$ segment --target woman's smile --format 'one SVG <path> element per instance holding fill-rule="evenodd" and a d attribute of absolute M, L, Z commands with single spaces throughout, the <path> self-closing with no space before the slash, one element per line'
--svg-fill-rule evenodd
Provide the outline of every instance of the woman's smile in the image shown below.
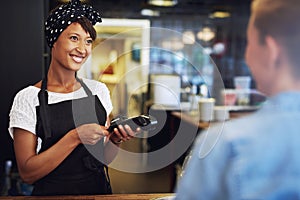
<path fill-rule="evenodd" d="M 83 56 L 71 55 L 71 56 L 74 62 L 75 61 L 77 63 L 82 63 L 85 57 Z"/>

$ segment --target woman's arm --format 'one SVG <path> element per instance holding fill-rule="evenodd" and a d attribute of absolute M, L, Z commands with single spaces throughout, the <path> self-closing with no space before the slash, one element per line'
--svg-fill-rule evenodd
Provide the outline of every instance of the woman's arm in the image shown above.
<path fill-rule="evenodd" d="M 23 129 L 18 128 L 14 128 L 13 134 L 14 136 L 14 147 L 19 173 L 23 181 L 27 183 L 31 184 L 43 177 L 49 173 L 53 170 L 73 151 L 80 142 L 78 135 L 75 130 L 70 131 L 65 136 L 49 149 L 37 155 L 36 149 L 37 145 L 37 137 L 30 132 Z"/>
<path fill-rule="evenodd" d="M 36 149 L 37 145 L 37 137 L 32 133 L 23 129 L 18 128 L 14 128 L 13 134 L 14 138 L 14 148 L 19 171 L 21 177 L 24 182 L 31 184 L 35 182 L 51 172 L 77 147 L 80 143 L 93 145 L 95 144 L 106 135 L 108 135 L 107 131 L 97 124 L 86 124 L 70 131 L 55 144 L 48 149 L 37 155 Z"/>

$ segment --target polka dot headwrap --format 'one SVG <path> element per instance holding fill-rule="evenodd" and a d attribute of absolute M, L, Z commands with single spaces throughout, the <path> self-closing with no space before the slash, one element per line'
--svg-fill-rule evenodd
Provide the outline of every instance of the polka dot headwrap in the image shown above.
<path fill-rule="evenodd" d="M 92 8 L 92 6 L 84 4 L 81 4 L 80 0 L 72 0 L 67 4 L 61 5 L 52 12 L 51 13 L 48 17 L 45 23 L 45 34 L 48 45 L 52 49 L 53 45 L 61 33 L 72 23 L 76 21 L 80 18 L 85 17 L 94 25 L 98 22 L 102 22 L 101 18 L 99 13 Z"/>

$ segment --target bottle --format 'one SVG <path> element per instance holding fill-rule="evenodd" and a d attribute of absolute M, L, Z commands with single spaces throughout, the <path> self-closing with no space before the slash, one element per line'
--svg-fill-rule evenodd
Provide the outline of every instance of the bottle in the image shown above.
<path fill-rule="evenodd" d="M 4 176 L 3 187 L 1 191 L 1 195 L 3 196 L 7 196 L 9 194 L 9 190 L 11 187 L 11 174 L 12 162 L 11 160 L 7 160 L 5 163 L 5 171 Z"/>
<path fill-rule="evenodd" d="M 203 83 L 200 84 L 199 89 L 200 96 L 205 98 L 209 98 L 209 93 L 207 85 L 203 82 Z"/>
<path fill-rule="evenodd" d="M 192 115 L 196 110 L 197 112 L 198 106 L 197 91 L 197 85 L 192 85 L 190 97 L 191 106 L 190 107 L 190 111 Z"/>

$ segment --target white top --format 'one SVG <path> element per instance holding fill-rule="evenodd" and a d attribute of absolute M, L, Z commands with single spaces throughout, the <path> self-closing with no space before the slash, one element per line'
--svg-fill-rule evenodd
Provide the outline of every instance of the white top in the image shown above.
<path fill-rule="evenodd" d="M 9 127 L 8 129 L 11 136 L 13 139 L 13 128 L 20 128 L 28 131 L 36 135 L 35 129 L 37 121 L 36 108 L 39 105 L 38 94 L 41 89 L 34 86 L 28 86 L 17 93 L 14 99 L 12 107 L 9 115 L 10 119 L 9 123 Z M 105 84 L 97 81 L 84 78 L 82 78 L 83 81 L 91 91 L 93 95 L 97 95 L 99 99 L 103 105 L 108 115 L 111 113 L 113 107 L 111 101 L 110 96 L 110 92 Z M 48 91 L 48 103 L 51 104 L 69 100 L 82 98 L 88 96 L 85 92 L 83 86 L 81 88 L 73 92 L 69 93 L 60 93 L 52 92 Z M 39 149 L 41 141 L 39 139 L 39 145 L 38 149 Z"/>

